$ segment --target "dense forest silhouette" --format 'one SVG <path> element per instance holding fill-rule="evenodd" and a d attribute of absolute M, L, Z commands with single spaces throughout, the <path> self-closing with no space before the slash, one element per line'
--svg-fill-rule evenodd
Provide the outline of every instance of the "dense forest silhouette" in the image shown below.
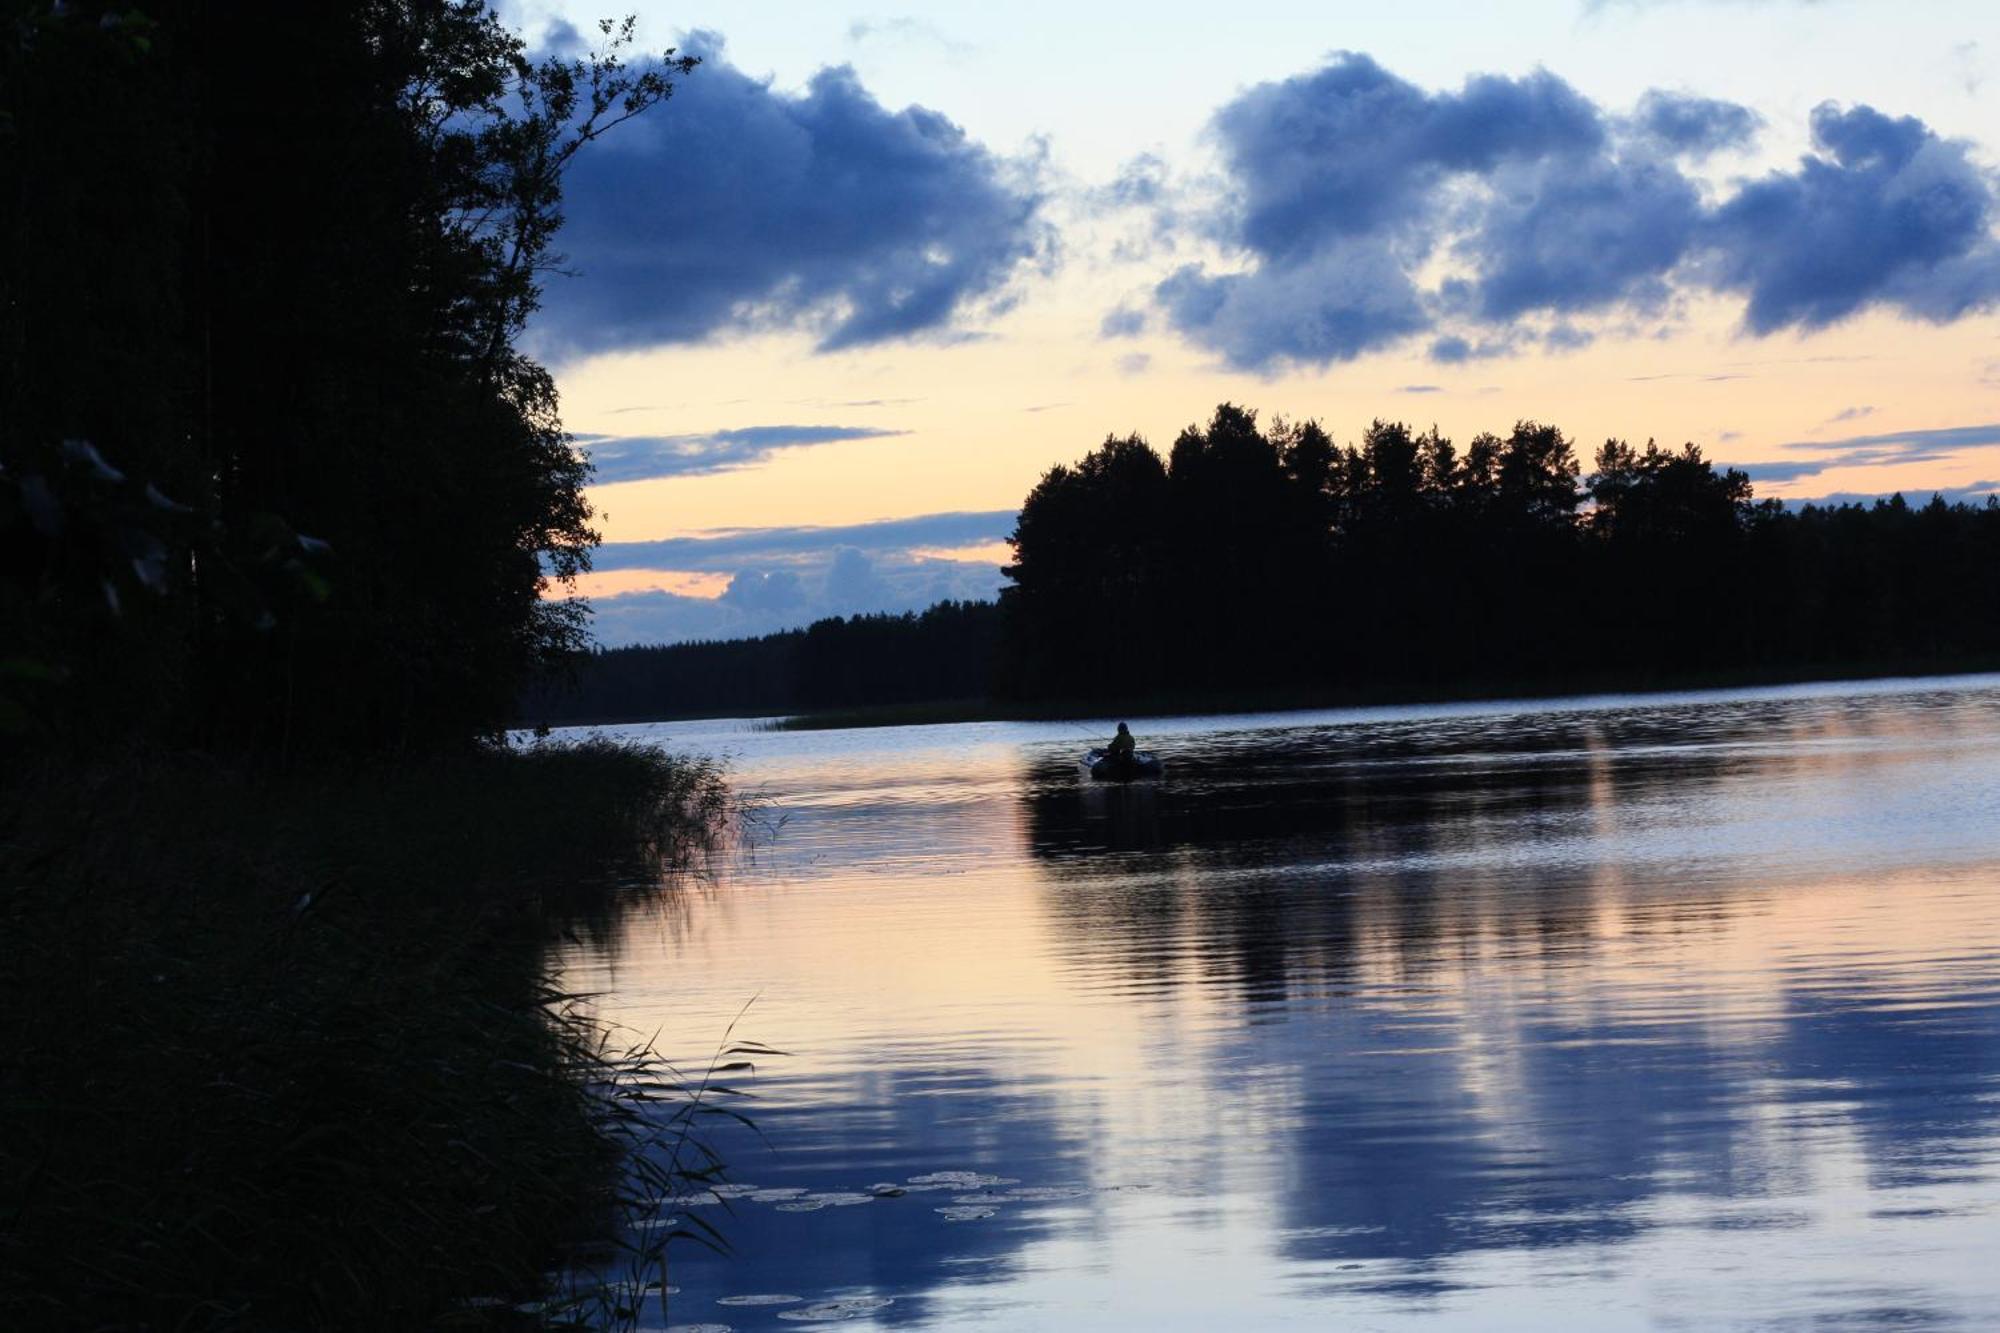
<path fill-rule="evenodd" d="M 995 603 L 945 601 L 920 612 L 827 618 L 804 628 L 744 639 L 602 649 L 580 657 L 570 678 L 539 683 L 522 701 L 522 717 L 531 723 L 634 720 L 697 715 L 759 715 L 948 700 L 977 700 L 988 696 L 1002 628 Z"/>
<path fill-rule="evenodd" d="M 1164 460 L 1139 437 L 1111 438 L 1076 464 L 1052 468 L 1023 504 L 1002 603 L 1005 631 L 995 687 L 1021 697 L 1129 697 L 1150 692 L 1273 686 L 1444 688 L 1615 677 L 1636 684 L 1715 673 L 1959 664 L 2000 655 L 2000 505 L 1876 503 L 1793 508 L 1756 498 L 1743 472 L 1715 468 L 1692 443 L 1677 450 L 1606 440 L 1586 475 L 1571 440 L 1554 426 L 1524 420 L 1505 436 L 1479 434 L 1461 449 L 1440 434 L 1377 419 L 1354 446 L 1340 449 L 1316 421 L 1258 426 L 1255 412 L 1224 403 L 1205 426 L 1182 431 Z"/>
<path fill-rule="evenodd" d="M 74 748 L 129 741 L 251 752 L 399 751 L 462 742 L 506 722 L 525 678 L 586 642 L 581 604 L 544 594 L 585 567 L 594 543 L 584 466 L 561 427 L 551 376 L 515 347 L 556 255 L 563 169 L 592 139 L 666 98 L 689 59 L 623 63 L 632 26 L 607 24 L 593 56 L 541 59 L 476 0 L 261 6 L 253 16 L 200 0 L 161 0 L 139 9 L 12 3 L 0 7 L 0 175 L 9 259 L 0 272 L 0 730 Z"/>
<path fill-rule="evenodd" d="M 532 700 L 536 720 L 798 711 L 983 698 L 1030 708 L 1037 703 L 1346 698 L 1663 684 L 1865 671 L 1952 669 L 2000 661 L 2000 504 L 1887 501 L 1793 507 L 1756 497 L 1744 472 L 1717 468 L 1695 447 L 1605 441 L 1586 473 L 1572 440 L 1555 426 L 1530 421 L 1457 445 L 1437 432 L 1379 420 L 1343 449 L 1316 420 L 1259 426 L 1255 411 L 1224 403 L 1206 424 L 1182 431 L 1164 458 L 1139 436 L 1111 437 L 1078 462 L 1052 467 L 1022 505 L 1000 604 L 946 604 L 922 615 L 859 617 L 753 640 L 614 650 L 583 659 L 576 693 Z"/>

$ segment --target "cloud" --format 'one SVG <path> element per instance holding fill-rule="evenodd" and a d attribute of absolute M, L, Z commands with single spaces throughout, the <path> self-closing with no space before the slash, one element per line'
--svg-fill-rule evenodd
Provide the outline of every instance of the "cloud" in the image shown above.
<path fill-rule="evenodd" d="M 1856 436 L 1827 441 L 1795 441 L 1778 446 L 1787 451 L 1817 454 L 1821 457 L 1734 464 L 1754 482 L 1788 483 L 1837 469 L 1891 466 L 1950 460 L 1959 450 L 2000 445 L 2000 422 L 1978 425 Z"/>
<path fill-rule="evenodd" d="M 2000 422 L 1855 436 L 1831 441 L 1798 441 L 1781 445 L 1787 450 L 1810 451 L 1859 450 L 1865 449 L 1894 451 L 1909 457 L 1931 458 L 1956 449 L 2000 445 Z"/>
<path fill-rule="evenodd" d="M 1422 395 L 1439 393 L 1443 391 L 1441 386 L 1429 384 L 1413 384 L 1400 387 L 1398 391 L 1405 394 Z"/>
<path fill-rule="evenodd" d="M 1749 108 L 1726 101 L 1655 89 L 1642 94 L 1632 118 L 1636 129 L 1670 152 L 1702 157 L 1722 150 L 1746 147 L 1753 140 L 1763 121 Z"/>
<path fill-rule="evenodd" d="M 1829 423 L 1841 423 L 1861 419 L 1873 414 L 1877 409 L 1871 405 L 1858 405 L 1845 408 L 1835 414 L 1829 419 Z"/>
<path fill-rule="evenodd" d="M 821 69 L 801 94 L 784 93 L 730 65 L 715 34 L 697 32 L 683 46 L 705 60 L 665 105 L 625 125 L 578 156 L 565 179 L 563 244 L 576 275 L 551 280 L 531 332 L 542 352 L 557 357 L 704 339 L 726 331 L 801 327 L 815 332 L 824 351 L 901 338 L 950 335 L 970 313 L 1003 305 L 1016 272 L 1053 254 L 1036 160 L 998 157 L 941 114 L 916 105 L 894 112 L 881 105 L 846 65 Z"/>
<path fill-rule="evenodd" d="M 1100 322 L 1100 336 L 1107 338 L 1119 338 L 1136 336 L 1145 330 L 1146 316 L 1143 311 L 1121 306 L 1107 313 Z"/>
<path fill-rule="evenodd" d="M 997 564 L 923 557 L 907 551 L 865 552 L 850 545 L 818 550 L 781 569 L 741 569 L 721 596 L 712 600 L 653 590 L 593 599 L 593 634 L 604 646 L 754 636 L 802 626 L 832 616 L 920 610 L 942 600 L 990 600 L 1002 583 Z"/>
<path fill-rule="evenodd" d="M 1122 164 L 1109 184 L 1086 191 L 1085 202 L 1098 212 L 1135 207 L 1157 208 L 1167 203 L 1171 194 L 1170 176 L 1166 162 L 1157 153 L 1140 153 Z"/>
<path fill-rule="evenodd" d="M 935 24 L 910 16 L 892 16 L 883 18 L 856 20 L 849 24 L 847 35 L 849 42 L 859 45 L 872 40 L 927 44 L 939 48 L 947 55 L 956 59 L 970 55 L 974 48 L 968 43 L 952 38 Z"/>
<path fill-rule="evenodd" d="M 1509 355 L 1516 351 L 1516 341 L 1505 337 L 1482 340 L 1476 344 L 1459 335 L 1447 335 L 1434 341 L 1428 350 L 1428 357 L 1439 364 L 1455 365 Z"/>
<path fill-rule="evenodd" d="M 719 599 L 727 606 L 749 612 L 783 612 L 802 606 L 806 600 L 805 586 L 798 574 L 790 570 L 763 571 L 747 570 L 735 574 Z"/>
<path fill-rule="evenodd" d="M 901 430 L 819 425 L 772 425 L 728 429 L 711 433 L 662 436 L 634 436 L 576 435 L 574 441 L 593 465 L 592 484 L 602 485 L 666 477 L 699 475 L 736 470 L 762 462 L 777 450 L 843 441 L 891 437 L 909 433 Z"/>
<path fill-rule="evenodd" d="M 887 582 L 877 573 L 874 561 L 866 554 L 852 547 L 842 547 L 837 550 L 824 578 L 824 597 L 829 604 L 854 608 L 860 611 L 887 610 L 896 599 Z"/>
<path fill-rule="evenodd" d="M 1018 511 L 948 512 L 850 525 L 822 527 L 800 526 L 721 530 L 695 536 L 644 542 L 611 542 L 597 547 L 592 563 L 597 570 L 654 569 L 735 571 L 747 567 L 824 557 L 843 547 L 871 553 L 891 553 L 918 548 L 955 548 L 1003 541 L 1013 530 Z"/>
<path fill-rule="evenodd" d="M 952 549 L 996 544 L 1012 532 L 1018 513 L 1003 511 L 941 513 L 843 526 L 727 530 L 655 542 L 608 543 L 598 549 L 592 564 L 600 571 L 640 569 L 729 573 L 730 581 L 719 598 L 703 598 L 652 590 L 593 598 L 593 635 L 606 646 L 762 635 L 836 615 L 918 610 L 945 599 L 978 600 L 994 598 L 1002 583 L 998 561 L 947 558 Z"/>
<path fill-rule="evenodd" d="M 1874 304 L 1934 322 L 1947 322 L 2000 302 L 2000 244 L 1993 235 L 2000 208 L 1991 177 L 1970 160 L 1966 145 L 1940 139 L 1914 117 L 1891 118 L 1864 105 L 1845 109 L 1826 102 L 1811 114 L 1816 154 L 1803 159 L 1794 172 L 1775 172 L 1745 185 L 1716 211 L 1705 246 L 1714 254 L 1713 285 L 1747 295 L 1746 324 L 1752 332 L 1823 328 Z"/>
<path fill-rule="evenodd" d="M 1683 295 L 1706 290 L 1741 295 L 1748 330 L 1816 329 L 1872 307 L 1942 323 L 2000 303 L 2000 195 L 1962 143 L 1939 139 L 1921 121 L 1825 103 L 1812 114 L 1815 151 L 1793 167 L 1736 185 L 1715 200 L 1684 162 L 1748 143 L 1760 124 L 1755 112 L 1734 103 L 1655 89 L 1643 94 L 1631 115 L 1611 114 L 1546 70 L 1518 79 L 1478 74 L 1456 91 L 1427 92 L 1351 51 L 1310 73 L 1248 89 L 1215 113 L 1210 127 L 1222 155 L 1224 195 L 1199 228 L 1229 256 L 1228 264 L 1184 263 L 1156 286 L 1154 297 L 1174 329 L 1238 367 L 1265 371 L 1284 363 L 1325 366 L 1429 334 L 1431 359 L 1450 364 L 1535 346 L 1563 351 L 1594 337 L 1578 316 L 1670 316 Z"/>
<path fill-rule="evenodd" d="M 1249 272 L 1211 276 L 1199 265 L 1185 265 L 1158 285 L 1155 294 L 1173 327 L 1221 354 L 1236 367 L 1262 369 L 1285 360 L 1320 364 L 1351 360 L 1427 328 L 1430 321 L 1417 290 L 1388 246 L 1366 240 L 1340 240 L 1297 262 L 1261 266 Z"/>

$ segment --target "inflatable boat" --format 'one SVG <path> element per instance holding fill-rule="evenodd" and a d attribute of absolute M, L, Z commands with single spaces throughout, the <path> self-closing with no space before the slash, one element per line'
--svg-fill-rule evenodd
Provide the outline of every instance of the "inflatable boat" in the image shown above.
<path fill-rule="evenodd" d="M 1165 765 L 1150 751 L 1135 751 L 1129 758 L 1123 759 L 1111 756 L 1102 748 L 1092 748 L 1080 759 L 1080 767 L 1090 778 L 1100 781 L 1123 782 L 1164 777 Z"/>

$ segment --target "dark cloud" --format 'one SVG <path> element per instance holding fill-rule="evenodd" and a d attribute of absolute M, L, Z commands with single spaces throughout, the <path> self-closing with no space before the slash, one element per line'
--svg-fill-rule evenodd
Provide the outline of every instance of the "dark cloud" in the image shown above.
<path fill-rule="evenodd" d="M 760 463 L 776 450 L 834 442 L 897 436 L 908 432 L 874 428 L 813 425 L 774 425 L 730 429 L 706 434 L 619 437 L 599 435 L 577 435 L 573 440 L 593 465 L 593 484 L 611 484 L 664 477 L 697 475 L 738 469 Z"/>
<path fill-rule="evenodd" d="M 1263 265 L 1247 273 L 1210 275 L 1199 265 L 1185 265 L 1158 285 L 1155 294 L 1174 328 L 1222 354 L 1232 365 L 1262 369 L 1284 360 L 1322 364 L 1347 361 L 1421 331 L 1432 323 L 1419 293 L 1389 246 L 1375 242 L 1338 240 L 1297 263 Z"/>
<path fill-rule="evenodd" d="M 705 64 L 679 84 L 669 104 L 626 125 L 579 156 L 565 180 L 565 246 L 577 275 L 551 281 L 533 334 L 553 356 L 697 340 L 726 329 L 803 325 L 829 350 L 918 335 L 946 335 L 966 312 L 999 300 L 1019 268 L 1051 252 L 1036 164 L 999 158 L 938 112 L 917 106 L 890 112 L 844 66 L 821 69 L 802 94 L 781 92 L 729 64 L 715 35 L 696 33 L 683 44 Z"/>
<path fill-rule="evenodd" d="M 1803 159 L 1796 171 L 1774 173 L 1745 185 L 1716 211 L 1705 247 L 1714 255 L 1713 283 L 1747 296 L 1746 323 L 1753 332 L 1825 327 L 1874 304 L 1936 322 L 1947 322 L 2000 301 L 2000 246 L 1993 235 L 2000 208 L 1991 177 L 1970 160 L 1966 145 L 1940 139 L 1913 117 L 1892 118 L 1863 105 L 1848 110 L 1824 103 L 1811 114 L 1816 153 Z"/>
<path fill-rule="evenodd" d="M 1146 323 L 1145 312 L 1121 306 L 1107 313 L 1100 323 L 1100 336 L 1107 338 L 1115 338 L 1136 336 L 1144 330 Z"/>
<path fill-rule="evenodd" d="M 1664 276 L 1677 265 L 1695 235 L 1701 216 L 1699 195 L 1692 183 L 1669 162 L 1636 156 L 1546 160 L 1498 178 L 1480 224 L 1458 247 L 1476 274 L 1477 311 L 1482 319 L 1501 324 L 1533 311 L 1584 312 L 1621 304 L 1648 311 L 1662 307 L 1668 294 Z M 1575 346 L 1571 339 L 1552 346 Z"/>
<path fill-rule="evenodd" d="M 1488 171 L 1502 163 L 1589 152 L 1603 142 L 1604 126 L 1594 107 L 1560 80 L 1542 71 L 1519 82 L 1495 76 L 1477 76 L 1459 93 L 1430 94 L 1389 72 L 1363 53 L 1343 52 L 1317 72 L 1251 88 L 1217 112 L 1212 126 L 1237 189 L 1229 222 L 1230 237 L 1265 261 L 1300 260 L 1322 249 L 1329 237 L 1371 237 L 1420 223 L 1434 212 L 1439 183 L 1450 173 Z"/>
<path fill-rule="evenodd" d="M 1829 441 L 1802 441 L 1786 443 L 1782 447 L 1788 450 L 1819 451 L 1881 450 L 1898 453 L 1908 459 L 1928 459 L 1956 449 L 2000 445 L 2000 422 L 1963 426 L 1855 436 Z"/>
<path fill-rule="evenodd" d="M 1792 460 L 1772 462 L 1740 463 L 1724 465 L 1742 473 L 1755 483 L 1786 483 L 1818 474 L 1833 464 L 1827 460 L 1814 460 L 1802 461 Z"/>
<path fill-rule="evenodd" d="M 1438 239 L 1443 183 L 1458 174 L 1480 174 L 1550 159 L 1573 160 L 1600 149 L 1607 129 L 1588 101 L 1546 71 L 1518 80 L 1478 75 L 1456 93 L 1429 94 L 1351 51 L 1311 74 L 1252 88 L 1218 112 L 1212 125 L 1234 188 L 1230 204 L 1216 224 L 1222 239 L 1255 260 L 1250 271 L 1212 275 L 1200 265 L 1182 266 L 1155 291 L 1174 326 L 1242 366 L 1263 367 L 1280 360 L 1320 363 L 1348 360 L 1426 329 L 1434 321 L 1410 273 Z"/>
<path fill-rule="evenodd" d="M 1158 284 L 1154 296 L 1175 329 L 1239 366 L 1326 365 L 1430 333 L 1432 359 L 1451 364 L 1537 345 L 1556 351 L 1583 345 L 1593 335 L 1571 317 L 1614 312 L 1658 316 L 1691 287 L 1743 294 L 1750 331 L 1820 327 L 1872 306 L 1942 322 L 2000 303 L 2000 199 L 1963 144 L 1941 140 L 1918 120 L 1825 105 L 1813 113 L 1815 152 L 1790 169 L 1747 182 L 1712 204 L 1683 161 L 1749 142 L 1759 124 L 1754 112 L 1733 103 L 1656 90 L 1643 95 L 1631 116 L 1611 116 L 1553 74 L 1472 77 L 1458 90 L 1430 94 L 1356 53 L 1341 53 L 1316 72 L 1253 87 L 1219 110 L 1211 125 L 1225 164 L 1226 198 L 1205 226 L 1241 263 L 1224 272 L 1187 263 Z M 1451 259 L 1452 276 L 1422 286 L 1440 254 Z"/>
<path fill-rule="evenodd" d="M 1787 451 L 1816 454 L 1821 456 L 1733 465 L 1756 482 L 1789 483 L 1836 469 L 1890 466 L 1950 460 L 1959 450 L 2000 445 L 2000 422 L 1980 425 L 1857 436 L 1827 441 L 1796 441 L 1779 446 Z"/>
<path fill-rule="evenodd" d="M 1861 419 L 1874 413 L 1877 409 L 1871 405 L 1857 405 L 1843 409 L 1830 418 L 1830 422 L 1838 423 Z"/>
<path fill-rule="evenodd" d="M 1443 391 L 1441 386 L 1428 384 L 1413 384 L 1401 386 L 1399 392 L 1418 395 L 1439 393 Z"/>
<path fill-rule="evenodd" d="M 805 583 L 795 571 L 785 569 L 770 571 L 746 570 L 735 574 L 719 599 L 727 606 L 749 612 L 783 612 L 795 609 L 807 601 Z"/>
<path fill-rule="evenodd" d="M 844 547 L 870 553 L 891 553 L 918 548 L 952 548 L 1002 541 L 1012 532 L 1017 514 L 1011 510 L 942 513 L 843 526 L 815 527 L 806 526 L 727 530 L 704 535 L 647 542 L 611 542 L 597 547 L 592 560 L 596 570 L 659 569 L 733 572 L 762 564 L 775 566 L 800 559 L 826 557 Z"/>
<path fill-rule="evenodd" d="M 1667 151 L 1701 157 L 1721 150 L 1745 147 L 1754 139 L 1762 120 L 1753 110 L 1736 103 L 1655 89 L 1641 96 L 1632 119 L 1638 130 Z"/>
<path fill-rule="evenodd" d="M 1512 354 L 1516 349 L 1516 342 L 1508 337 L 1483 339 L 1476 344 L 1459 335 L 1448 335 L 1435 340 L 1428 350 L 1429 359 L 1441 364 L 1456 365 L 1478 360 L 1491 359 Z"/>

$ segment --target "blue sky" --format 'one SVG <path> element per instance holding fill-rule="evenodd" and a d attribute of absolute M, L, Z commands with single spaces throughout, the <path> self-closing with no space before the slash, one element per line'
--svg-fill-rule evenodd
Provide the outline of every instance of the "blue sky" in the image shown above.
<path fill-rule="evenodd" d="M 1973 490 L 2000 472 L 2000 186 L 1999 7 L 1946 0 L 1557 0 L 1527 4 L 1038 4 L 1002 7 L 794 4 L 640 10 L 642 39 L 705 57 L 672 102 L 587 153 L 573 174 L 564 247 L 578 276 L 555 279 L 531 337 L 556 370 L 570 424 L 597 463 L 608 544 L 591 591 L 606 643 L 758 632 L 828 614 L 903 607 L 995 588 L 1009 512 L 1044 468 L 1127 430 L 1164 442 L 1223 398 L 1325 423 L 1343 441 L 1379 414 L 1464 434 L 1531 416 L 1563 424 L 1586 454 L 1607 436 L 1695 441 L 1786 498 L 1904 488 Z M 539 4 L 510 11 L 530 34 L 559 43 L 594 14 Z"/>

